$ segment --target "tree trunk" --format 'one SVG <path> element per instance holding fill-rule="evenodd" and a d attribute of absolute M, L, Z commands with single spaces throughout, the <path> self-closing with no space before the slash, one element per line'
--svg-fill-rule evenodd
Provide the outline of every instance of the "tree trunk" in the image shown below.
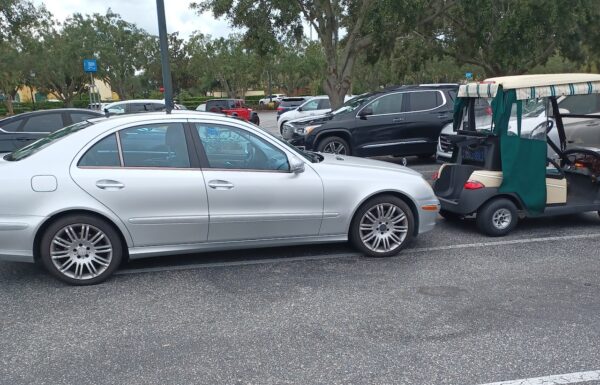
<path fill-rule="evenodd" d="M 7 107 L 7 115 L 9 116 L 14 115 L 13 101 L 13 97 L 12 94 L 9 93 L 5 102 L 5 103 Z"/>
<path fill-rule="evenodd" d="M 337 74 L 333 73 L 329 73 L 323 83 L 324 90 L 329 97 L 332 110 L 339 108 L 344 102 L 344 98 L 348 90 L 348 83 L 345 83 L 338 78 Z"/>

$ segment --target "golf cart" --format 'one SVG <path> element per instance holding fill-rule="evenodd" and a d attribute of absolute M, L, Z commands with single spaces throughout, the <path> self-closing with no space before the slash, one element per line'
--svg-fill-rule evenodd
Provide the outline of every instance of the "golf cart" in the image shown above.
<path fill-rule="evenodd" d="M 448 219 L 459 219 L 474 215 L 478 229 L 489 236 L 504 236 L 516 226 L 519 217 L 542 217 L 600 210 L 600 149 L 580 144 L 567 148 L 563 118 L 582 118 L 581 125 L 590 125 L 591 119 L 600 119 L 599 115 L 575 115 L 558 108 L 557 99 L 564 95 L 580 95 L 600 93 L 600 74 L 553 74 L 549 75 L 528 75 L 492 78 L 480 83 L 471 83 L 460 86 L 454 109 L 454 135 L 449 135 L 453 148 L 451 162 L 442 165 L 435 177 L 434 190 L 441 204 L 440 214 Z M 544 107 L 547 116 L 534 127 L 523 123 L 524 112 L 531 104 Z M 491 115 L 476 108 L 482 97 L 492 106 Z M 600 140 L 590 140 L 590 146 L 596 145 Z M 546 135 L 553 130 L 559 135 Z M 600 137 L 600 129 L 594 135 Z"/>

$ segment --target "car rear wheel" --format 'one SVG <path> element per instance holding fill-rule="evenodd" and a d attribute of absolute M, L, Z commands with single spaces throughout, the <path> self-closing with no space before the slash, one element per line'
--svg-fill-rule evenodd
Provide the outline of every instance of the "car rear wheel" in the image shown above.
<path fill-rule="evenodd" d="M 317 147 L 318 152 L 338 154 L 341 155 L 351 155 L 350 147 L 347 141 L 340 137 L 336 136 L 330 136 L 320 141 Z"/>
<path fill-rule="evenodd" d="M 375 257 L 388 257 L 398 254 L 413 237 L 415 223 L 412 211 L 403 200 L 393 196 L 385 195 L 371 199 L 360 207 L 353 218 L 350 231 L 350 240 L 355 247 L 368 256 Z"/>
<path fill-rule="evenodd" d="M 53 275 L 64 282 L 74 285 L 88 285 L 100 283 L 107 279 L 120 264 L 123 254 L 123 247 L 120 237 L 110 224 L 96 217 L 85 215 L 69 215 L 56 221 L 49 226 L 44 233 L 41 240 L 40 257 L 45 268 Z"/>
<path fill-rule="evenodd" d="M 518 222 L 518 215 L 517 208 L 513 202 L 504 198 L 498 198 L 490 201 L 485 204 L 477 211 L 476 218 L 476 224 L 479 230 L 485 234 L 491 236 L 503 236 L 511 232 Z"/>

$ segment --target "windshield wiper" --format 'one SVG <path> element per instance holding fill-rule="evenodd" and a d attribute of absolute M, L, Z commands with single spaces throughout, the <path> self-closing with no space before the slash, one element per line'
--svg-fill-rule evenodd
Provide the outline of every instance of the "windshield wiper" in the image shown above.
<path fill-rule="evenodd" d="M 305 151 L 306 154 L 312 159 L 314 163 L 320 163 L 324 158 L 323 156 L 315 152 L 311 151 Z"/>

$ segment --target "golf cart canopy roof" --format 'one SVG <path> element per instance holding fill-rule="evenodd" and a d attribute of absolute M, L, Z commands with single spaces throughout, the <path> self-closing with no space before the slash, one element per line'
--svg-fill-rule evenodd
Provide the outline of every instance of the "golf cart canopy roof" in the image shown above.
<path fill-rule="evenodd" d="M 510 76 L 490 78 L 481 83 L 468 83 L 459 87 L 458 97 L 479 97 L 494 98 L 500 85 L 505 91 L 513 89 L 516 91 L 516 99 L 521 100 L 532 99 L 542 97 L 569 95 L 579 95 L 596 93 L 600 93 L 600 75 L 594 74 L 574 73 L 576 74 L 550 74 Z"/>

